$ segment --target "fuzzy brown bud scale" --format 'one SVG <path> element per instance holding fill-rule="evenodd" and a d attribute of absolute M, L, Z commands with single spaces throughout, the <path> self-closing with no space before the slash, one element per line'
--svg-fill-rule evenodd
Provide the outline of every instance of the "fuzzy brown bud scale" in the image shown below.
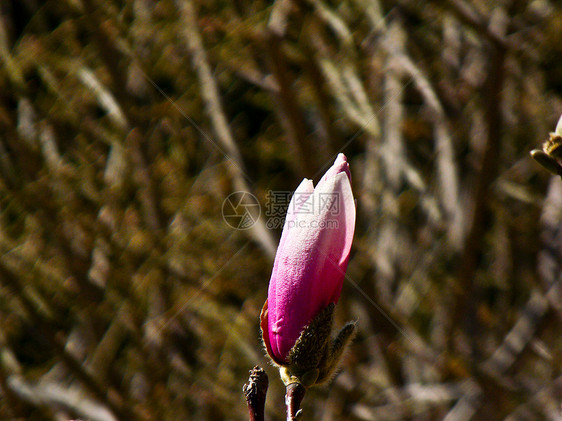
<path fill-rule="evenodd" d="M 334 306 L 333 302 L 323 310 L 304 328 L 288 356 L 286 362 L 277 362 L 269 351 L 266 338 L 264 337 L 264 342 L 268 354 L 275 365 L 279 367 L 281 379 L 286 386 L 297 383 L 307 388 L 329 382 L 336 373 L 346 347 L 351 341 L 355 334 L 355 322 L 349 322 L 332 338 Z M 267 301 L 262 312 L 262 336 L 264 336 L 264 328 L 267 324 Z"/>

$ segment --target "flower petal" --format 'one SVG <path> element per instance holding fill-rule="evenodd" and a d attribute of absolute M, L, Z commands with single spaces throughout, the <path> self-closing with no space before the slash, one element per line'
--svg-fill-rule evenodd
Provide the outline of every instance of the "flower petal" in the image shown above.
<path fill-rule="evenodd" d="M 345 170 L 327 178 L 323 178 L 319 185 L 301 206 L 287 219 L 275 261 L 268 295 L 269 305 L 269 338 L 271 349 L 278 359 L 284 360 L 305 326 L 311 321 L 314 316 L 331 302 L 338 302 L 349 257 L 355 222 L 355 206 L 349 178 Z M 311 204 L 312 211 L 304 212 Z"/>
<path fill-rule="evenodd" d="M 308 198 L 314 191 L 313 181 L 305 178 L 300 184 L 294 192 L 289 204 L 285 220 L 285 226 L 288 221 L 292 220 L 294 216 L 304 204 Z"/>
<path fill-rule="evenodd" d="M 333 177 L 339 173 L 344 172 L 346 173 L 351 183 L 351 173 L 349 168 L 349 164 L 346 157 L 343 153 L 339 153 L 333 165 L 328 170 L 324 175 L 320 181 L 319 184 L 328 179 Z"/>

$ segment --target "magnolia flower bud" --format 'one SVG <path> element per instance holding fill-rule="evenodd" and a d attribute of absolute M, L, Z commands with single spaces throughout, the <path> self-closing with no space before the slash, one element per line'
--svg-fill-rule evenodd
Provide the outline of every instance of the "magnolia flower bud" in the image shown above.
<path fill-rule="evenodd" d="M 296 190 L 290 203 L 275 261 L 269 287 L 268 298 L 262 311 L 261 320 L 262 333 L 267 352 L 273 361 L 282 368 L 282 377 L 285 383 L 302 382 L 306 387 L 328 380 L 334 371 L 346 344 L 350 341 L 354 331 L 354 324 L 348 324 L 334 340 L 330 340 L 334 307 L 339 299 L 347 267 L 355 226 L 355 203 L 351 187 L 351 177 L 346 157 L 340 153 L 334 164 L 326 173 L 315 188 L 311 180 L 305 179 Z"/>

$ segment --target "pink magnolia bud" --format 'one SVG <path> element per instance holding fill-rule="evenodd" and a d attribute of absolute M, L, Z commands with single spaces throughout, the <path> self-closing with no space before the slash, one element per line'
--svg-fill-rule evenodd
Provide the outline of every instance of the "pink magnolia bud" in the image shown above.
<path fill-rule="evenodd" d="M 282 365 L 287 363 L 287 357 L 305 327 L 324 309 L 331 303 L 337 303 L 340 295 L 347 267 L 354 232 L 356 211 L 351 185 L 351 176 L 345 155 L 339 154 L 334 164 L 325 174 L 315 188 L 311 180 L 304 179 L 295 192 L 289 206 L 269 285 L 268 298 L 262 316 L 262 327 L 265 344 L 269 354 L 274 361 Z"/>

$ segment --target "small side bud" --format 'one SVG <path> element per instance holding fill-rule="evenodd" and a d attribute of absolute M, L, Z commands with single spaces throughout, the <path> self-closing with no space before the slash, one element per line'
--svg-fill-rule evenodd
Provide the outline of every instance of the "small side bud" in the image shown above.
<path fill-rule="evenodd" d="M 532 158 L 540 165 L 549 172 L 555 175 L 560 175 L 562 176 L 561 172 L 561 168 L 557 161 L 541 150 L 535 149 L 530 152 Z"/>
<path fill-rule="evenodd" d="M 530 152 L 532 158 L 544 168 L 551 173 L 562 177 L 562 115 L 557 124 L 555 132 L 549 134 L 549 139 L 543 143 L 542 150 L 536 149 Z"/>
<path fill-rule="evenodd" d="M 331 347 L 330 352 L 326 353 L 327 359 L 323 362 L 317 382 L 319 384 L 331 381 L 339 369 L 342 357 L 347 347 L 351 342 L 355 336 L 356 332 L 356 322 L 348 322 L 338 333 L 331 343 Z"/>
<path fill-rule="evenodd" d="M 264 370 L 260 366 L 255 366 L 250 372 L 248 383 L 244 384 L 243 391 L 249 411 L 250 421 L 264 421 L 265 405 L 268 386 L 268 377 Z"/>

